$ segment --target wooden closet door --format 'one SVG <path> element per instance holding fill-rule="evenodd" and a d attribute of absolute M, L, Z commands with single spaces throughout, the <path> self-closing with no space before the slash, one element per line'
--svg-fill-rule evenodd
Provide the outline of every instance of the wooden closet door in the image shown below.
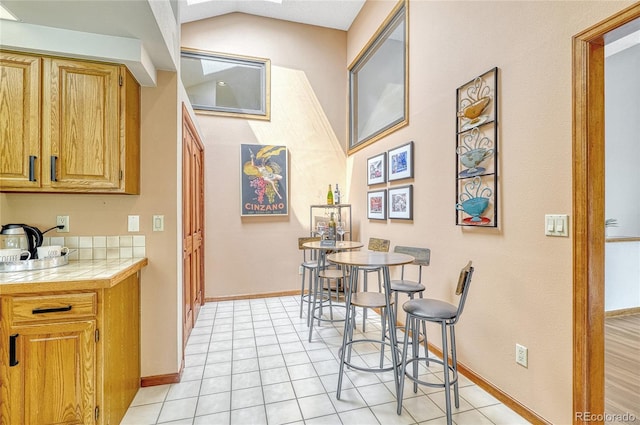
<path fill-rule="evenodd" d="M 204 304 L 204 213 L 204 151 L 196 138 L 193 155 L 193 170 L 194 191 L 193 195 L 194 207 L 192 212 L 194 229 L 193 238 L 193 250 L 192 269 L 193 273 L 192 286 L 192 293 L 194 316 L 197 317 L 199 312 L 200 307 Z"/>
<path fill-rule="evenodd" d="M 184 321 L 183 326 L 183 344 L 185 344 L 196 320 L 200 308 L 204 301 L 204 181 L 204 149 L 196 130 L 186 110 L 183 109 L 183 298 Z"/>

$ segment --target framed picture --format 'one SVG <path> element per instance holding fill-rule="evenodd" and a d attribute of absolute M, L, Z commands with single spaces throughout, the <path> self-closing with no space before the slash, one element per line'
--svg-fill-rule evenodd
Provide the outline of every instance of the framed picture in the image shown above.
<path fill-rule="evenodd" d="M 349 128 L 348 153 L 351 154 L 408 124 L 408 29 L 407 20 L 408 0 L 400 0 L 390 14 L 354 61 L 349 67 Z"/>
<path fill-rule="evenodd" d="M 373 185 L 386 182 L 386 152 L 367 159 L 367 185 Z"/>
<path fill-rule="evenodd" d="M 413 178 L 414 174 L 413 169 L 414 169 L 413 162 L 413 141 L 388 151 L 388 181 L 400 180 L 402 179 Z"/>
<path fill-rule="evenodd" d="M 412 199 L 413 185 L 406 185 L 408 186 L 396 187 L 388 189 L 388 199 L 389 207 L 388 209 L 389 213 L 388 215 L 389 219 L 403 219 L 412 220 Z"/>
<path fill-rule="evenodd" d="M 386 220 L 386 189 L 381 189 L 383 190 L 369 191 L 367 194 L 367 218 L 370 219 L 382 220 Z"/>
<path fill-rule="evenodd" d="M 286 146 L 264 145 L 257 145 L 241 144 L 241 216 L 270 215 L 288 215 L 288 165 L 287 150 Z"/>

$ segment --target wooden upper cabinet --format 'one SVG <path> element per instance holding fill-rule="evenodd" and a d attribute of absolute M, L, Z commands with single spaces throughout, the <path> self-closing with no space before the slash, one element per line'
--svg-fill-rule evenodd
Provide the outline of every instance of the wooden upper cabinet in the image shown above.
<path fill-rule="evenodd" d="M 40 131 L 39 156 L 35 166 L 37 183 L 30 182 L 19 184 L 13 182 L 3 166 L 0 170 L 3 191 L 86 192 L 139 194 L 139 184 L 140 88 L 125 66 L 74 60 L 62 58 L 41 57 L 42 71 L 37 89 L 36 100 L 41 94 L 42 104 L 37 127 Z M 8 149 L 10 153 L 8 163 L 19 162 L 28 166 L 34 162 L 30 153 L 26 153 L 25 142 L 20 145 L 12 143 Z M 20 91 L 26 96 L 26 85 L 13 76 L 12 91 Z M 15 130 L 16 124 L 5 131 L 11 139 L 17 141 L 20 133 Z M 7 115 L 13 116 L 18 104 L 17 98 L 14 104 L 7 107 Z M 2 119 L 5 115 L 3 104 Z M 3 68 L 3 87 L 5 81 Z"/>
<path fill-rule="evenodd" d="M 37 188 L 41 187 L 40 174 L 40 94 L 41 58 L 32 56 L 12 53 L 0 52 L 0 187 L 27 188 Z"/>
<path fill-rule="evenodd" d="M 43 87 L 49 101 L 43 103 L 43 117 L 42 121 L 43 139 L 48 141 L 43 147 L 43 156 L 49 160 L 49 173 L 43 173 L 45 184 L 54 187 L 70 189 L 119 189 L 119 145 L 118 141 L 119 129 L 119 66 L 89 63 L 58 59 L 45 60 Z"/>

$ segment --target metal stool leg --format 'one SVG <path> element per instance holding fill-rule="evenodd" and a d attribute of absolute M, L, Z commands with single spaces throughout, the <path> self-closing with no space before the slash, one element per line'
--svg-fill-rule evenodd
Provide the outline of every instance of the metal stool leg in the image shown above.
<path fill-rule="evenodd" d="M 301 286 L 300 307 L 300 318 L 302 318 L 303 311 L 303 307 L 305 294 L 304 295 L 305 285 L 306 269 L 307 268 L 303 267 L 303 270 L 301 282 Z"/>
<path fill-rule="evenodd" d="M 397 414 L 401 416 L 402 410 L 402 405 L 404 389 L 404 383 L 406 370 L 407 360 L 405 356 L 401 366 L 399 387 L 397 399 Z M 404 340 L 403 345 L 403 353 L 407 353 L 408 343 L 408 339 L 406 336 L 409 335 L 410 329 L 410 318 L 408 312 L 405 321 L 405 336 Z"/>
<path fill-rule="evenodd" d="M 447 425 L 452 425 L 452 414 L 451 410 L 450 389 L 450 378 L 448 362 L 448 352 L 447 341 L 448 337 L 447 332 L 447 326 L 445 321 L 442 321 L 441 324 L 443 360 L 444 386 L 445 394 L 445 403 L 446 409 Z"/>
<path fill-rule="evenodd" d="M 350 301 L 352 292 L 355 288 L 358 272 L 356 267 L 353 267 L 350 273 L 350 282 L 347 294 L 346 302 L 345 321 L 345 326 L 343 334 L 343 340 L 342 347 L 340 351 L 340 359 L 339 374 L 337 386 L 336 399 L 340 401 L 342 383 L 345 361 L 346 349 L 348 340 L 352 334 L 352 321 L 355 326 L 355 313 L 352 318 L 352 307 Z M 351 345 L 349 345 L 350 350 Z"/>
<path fill-rule="evenodd" d="M 451 353 L 452 361 L 452 365 L 454 372 L 454 376 L 457 376 L 457 358 L 455 342 L 455 329 L 454 324 L 450 326 L 451 341 L 451 345 L 452 355 Z M 454 387 L 455 407 L 459 409 L 459 399 L 458 382 L 457 378 L 454 383 Z"/>
<path fill-rule="evenodd" d="M 363 270 L 363 285 L 364 292 L 367 292 L 368 282 L 368 272 L 365 270 Z M 366 332 L 367 308 L 363 308 L 363 313 L 362 330 L 364 334 Z"/>
<path fill-rule="evenodd" d="M 310 307 L 308 319 L 309 329 L 309 343 L 312 339 L 314 317 L 316 308 L 316 304 L 318 297 L 318 290 L 319 282 L 318 271 L 316 271 L 313 281 L 313 294 L 312 299 L 309 300 Z"/>
<path fill-rule="evenodd" d="M 385 346 L 384 342 L 386 338 L 386 325 L 385 323 L 387 319 L 388 313 L 386 308 L 382 308 L 381 311 L 381 331 L 382 339 L 383 343 L 379 344 L 381 345 L 380 352 L 380 367 L 382 370 L 384 363 L 384 352 Z M 391 328 L 389 331 L 391 332 Z"/>
<path fill-rule="evenodd" d="M 311 313 L 312 309 L 311 311 L 312 300 L 314 296 L 313 290 L 315 279 L 315 275 L 317 271 L 313 269 L 309 269 L 309 286 L 307 302 L 307 325 L 308 327 L 312 316 Z"/>
<path fill-rule="evenodd" d="M 422 321 L 420 321 L 416 318 L 413 318 L 412 321 L 411 333 L 412 341 L 412 351 L 413 359 L 417 359 L 419 356 L 419 328 Z M 419 374 L 418 361 L 413 361 L 413 377 L 417 380 L 414 380 L 414 393 L 417 393 L 418 387 L 417 378 L 418 380 Z M 408 340 L 408 334 L 407 337 Z"/>

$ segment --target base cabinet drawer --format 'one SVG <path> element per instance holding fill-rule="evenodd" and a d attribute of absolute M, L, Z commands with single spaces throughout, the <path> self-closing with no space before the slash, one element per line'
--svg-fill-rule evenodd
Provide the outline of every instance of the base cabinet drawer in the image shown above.
<path fill-rule="evenodd" d="M 49 320 L 73 320 L 85 317 L 94 317 L 97 313 L 97 298 L 96 293 L 81 293 L 25 297 L 13 297 L 11 305 L 13 324 L 19 324 L 38 321 Z"/>

